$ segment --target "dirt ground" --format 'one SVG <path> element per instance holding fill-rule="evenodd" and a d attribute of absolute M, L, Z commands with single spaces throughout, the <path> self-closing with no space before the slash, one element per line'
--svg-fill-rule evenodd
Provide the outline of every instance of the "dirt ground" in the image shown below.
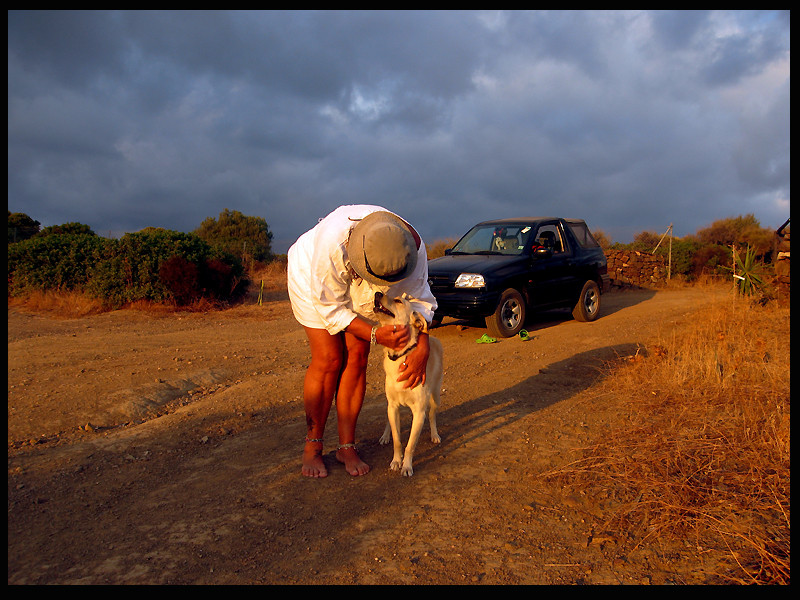
<path fill-rule="evenodd" d="M 693 311 L 713 299 L 715 291 L 690 289 L 659 291 L 613 291 L 603 296 L 602 318 L 593 323 L 578 323 L 565 311 L 539 315 L 529 322 L 530 342 L 514 338 L 491 344 L 474 343 L 486 331 L 475 324 L 447 319 L 431 332 L 443 341 L 446 362 L 439 427 L 443 442 L 435 447 L 424 429 L 410 479 L 388 470 L 392 448 L 378 444 L 385 420 L 380 351 L 371 354 L 366 400 L 358 428 L 359 451 L 373 469 L 366 477 L 351 478 L 332 456 L 337 443 L 334 410 L 326 431 L 327 479 L 311 480 L 300 476 L 300 456 L 306 428 L 300 391 L 309 356 L 305 337 L 280 291 L 266 303 L 207 313 L 156 314 L 127 310 L 68 320 L 8 309 L 8 584 L 624 584 L 703 583 L 707 576 L 703 557 L 689 543 L 636 546 L 619 533 L 596 530 L 609 507 L 581 495 L 566 495 L 540 475 L 564 464 L 623 415 L 601 390 L 610 365 L 645 348 L 660 334 L 690 319 Z M 407 434 L 410 414 L 404 413 L 403 430 Z"/>

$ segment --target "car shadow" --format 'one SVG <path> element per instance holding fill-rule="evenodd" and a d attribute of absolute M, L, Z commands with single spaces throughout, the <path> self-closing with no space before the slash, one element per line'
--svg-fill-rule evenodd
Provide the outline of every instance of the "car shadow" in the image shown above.
<path fill-rule="evenodd" d="M 601 300 L 600 319 L 653 298 L 658 291 L 642 288 L 620 290 L 614 289 L 603 294 Z M 541 310 L 529 311 L 526 318 L 525 327 L 529 332 L 549 327 L 567 321 L 573 320 L 571 309 L 565 308 Z M 451 326 L 463 326 L 481 329 L 487 329 L 484 319 L 469 319 L 447 318 L 440 324 L 436 325 L 433 329 Z"/>
<path fill-rule="evenodd" d="M 624 289 L 614 288 L 601 295 L 601 307 L 600 318 L 606 315 L 614 314 L 620 310 L 631 307 L 652 299 L 656 295 L 657 290 L 642 288 L 626 288 Z"/>

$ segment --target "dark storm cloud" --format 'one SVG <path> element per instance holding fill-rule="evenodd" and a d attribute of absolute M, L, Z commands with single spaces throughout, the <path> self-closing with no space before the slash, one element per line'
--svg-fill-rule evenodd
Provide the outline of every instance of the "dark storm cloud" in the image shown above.
<path fill-rule="evenodd" d="M 266 218 L 275 236 L 275 250 L 284 251 L 297 236 L 340 203 L 380 203 L 410 219 L 429 240 L 457 236 L 479 219 L 518 214 L 559 214 L 582 217 L 620 242 L 641 231 L 662 231 L 673 222 L 677 236 L 689 234 L 717 219 L 753 212 L 765 227 L 778 227 L 789 214 L 789 14 L 775 11 L 540 12 L 392 11 L 10 11 L 8 17 L 8 210 L 25 213 L 47 225 L 79 220 L 105 236 L 157 225 L 188 232 L 226 207 Z"/>

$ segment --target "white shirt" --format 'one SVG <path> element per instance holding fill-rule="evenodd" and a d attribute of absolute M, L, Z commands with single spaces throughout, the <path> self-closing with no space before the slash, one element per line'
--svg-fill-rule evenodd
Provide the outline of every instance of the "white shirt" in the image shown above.
<path fill-rule="evenodd" d="M 351 230 L 360 219 L 373 212 L 387 210 L 381 207 L 370 205 L 350 205 L 340 207 L 323 219 L 312 229 L 301 236 L 289 250 L 287 275 L 290 298 L 295 316 L 300 323 L 309 327 L 323 328 L 332 334 L 340 333 L 358 316 L 373 324 L 379 323 L 374 312 L 374 295 L 379 291 L 393 297 L 406 293 L 412 297 L 414 307 L 429 323 L 438 304 L 430 290 L 428 279 L 427 253 L 424 242 L 420 241 L 415 269 L 409 277 L 391 286 L 376 286 L 360 278 L 351 267 L 347 249 L 347 243 Z"/>

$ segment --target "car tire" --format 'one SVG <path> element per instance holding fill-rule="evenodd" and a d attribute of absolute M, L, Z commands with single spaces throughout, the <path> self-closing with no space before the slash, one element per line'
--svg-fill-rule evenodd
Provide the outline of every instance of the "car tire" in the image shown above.
<path fill-rule="evenodd" d="M 526 307 L 525 302 L 522 296 L 516 289 L 510 288 L 503 292 L 501 296 L 496 309 L 493 314 L 485 318 L 486 324 L 490 334 L 495 337 L 511 337 L 519 333 L 522 329 L 525 323 L 526 315 Z"/>
<path fill-rule="evenodd" d="M 600 310 L 600 299 L 601 295 L 599 286 L 595 281 L 589 280 L 584 284 L 577 302 L 572 312 L 574 319 L 583 322 L 591 322 L 598 318 Z"/>

